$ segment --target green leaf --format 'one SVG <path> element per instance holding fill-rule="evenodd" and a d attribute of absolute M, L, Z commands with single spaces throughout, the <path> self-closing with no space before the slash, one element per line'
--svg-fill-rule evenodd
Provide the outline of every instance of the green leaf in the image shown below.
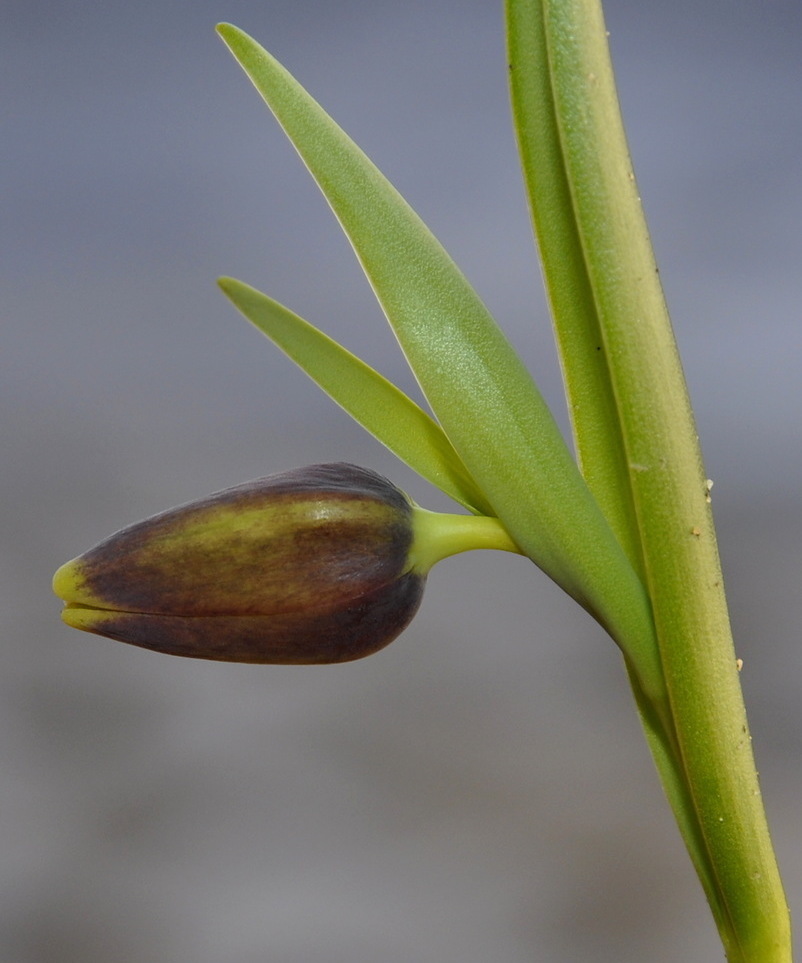
<path fill-rule="evenodd" d="M 458 454 L 516 543 L 571 595 L 592 612 L 622 646 L 650 696 L 659 702 L 664 694 L 650 608 L 643 586 L 582 478 L 552 416 L 522 362 L 470 285 L 425 225 L 362 152 L 274 58 L 239 29 L 223 23 L 217 29 L 287 133 L 325 195 L 350 240 L 435 415 Z"/>
<path fill-rule="evenodd" d="M 559 353 L 578 461 L 586 481 L 639 574 L 643 574 L 640 540 L 613 385 L 611 380 L 594 292 L 585 261 L 585 251 L 574 211 L 572 191 L 560 132 L 548 48 L 543 0 L 505 0 L 509 78 L 515 130 Z"/>
<path fill-rule="evenodd" d="M 323 390 L 361 425 L 422 476 L 474 513 L 490 515 L 493 511 L 438 424 L 400 389 L 322 332 L 274 300 L 246 284 L 231 278 L 221 278 L 218 283 L 223 291 L 240 311 L 315 381 Z"/>

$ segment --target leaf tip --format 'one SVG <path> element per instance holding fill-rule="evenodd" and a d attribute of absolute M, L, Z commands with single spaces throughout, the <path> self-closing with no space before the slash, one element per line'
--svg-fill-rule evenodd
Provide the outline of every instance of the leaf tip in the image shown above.
<path fill-rule="evenodd" d="M 247 33 L 238 27 L 228 22 L 221 22 L 216 25 L 216 31 L 236 59 L 239 59 L 237 52 L 238 50 L 247 49 L 248 45 L 253 45 L 254 41 Z"/>
<path fill-rule="evenodd" d="M 221 291 L 226 296 L 236 304 L 238 303 L 238 295 L 242 297 L 256 290 L 243 282 L 232 277 L 222 276 L 217 279 L 217 284 Z"/>

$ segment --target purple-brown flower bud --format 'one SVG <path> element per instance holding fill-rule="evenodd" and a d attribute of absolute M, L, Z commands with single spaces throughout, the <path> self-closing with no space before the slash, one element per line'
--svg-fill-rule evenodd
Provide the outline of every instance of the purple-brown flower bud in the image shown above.
<path fill-rule="evenodd" d="M 83 555 L 60 567 L 53 580 L 54 591 L 67 603 L 61 616 L 68 625 L 157 651 L 197 658 L 254 663 L 335 663 L 357 659 L 384 647 L 406 627 L 420 605 L 429 564 L 413 564 L 413 505 L 403 492 L 374 472 L 348 464 L 326 464 L 294 470 L 237 486 L 123 529 Z"/>

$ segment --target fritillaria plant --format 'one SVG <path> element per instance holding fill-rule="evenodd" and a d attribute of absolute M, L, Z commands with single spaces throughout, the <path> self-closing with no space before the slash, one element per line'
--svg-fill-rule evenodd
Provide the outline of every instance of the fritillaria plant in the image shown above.
<path fill-rule="evenodd" d="M 706 479 L 690 405 L 627 150 L 599 0 L 505 0 L 508 60 L 515 132 L 562 364 L 577 457 L 570 452 L 527 369 L 487 309 L 434 236 L 367 157 L 273 57 L 234 25 L 219 25 L 220 35 L 286 132 L 340 221 L 426 397 L 431 414 L 342 346 L 277 302 L 240 281 L 224 277 L 219 284 L 237 308 L 376 438 L 467 511 L 453 516 L 425 512 L 384 478 L 351 465 L 314 466 L 249 483 L 129 527 L 60 569 L 54 584 L 68 624 L 170 654 L 251 662 L 338 662 L 367 655 L 391 641 L 413 617 L 431 564 L 460 550 L 491 547 L 525 554 L 592 615 L 621 649 L 649 747 L 731 962 L 790 963 L 789 917 L 763 811 L 729 625 Z"/>

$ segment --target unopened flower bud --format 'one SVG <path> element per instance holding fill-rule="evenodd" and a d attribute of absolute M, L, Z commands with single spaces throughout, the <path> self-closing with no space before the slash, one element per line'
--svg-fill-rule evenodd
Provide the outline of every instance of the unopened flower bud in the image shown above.
<path fill-rule="evenodd" d="M 360 658 L 385 646 L 405 628 L 419 607 L 428 571 L 438 559 L 470 547 L 498 547 L 516 551 L 496 519 L 439 515 L 421 509 L 393 484 L 372 471 L 347 464 L 329 464 L 298 469 L 234 487 L 128 527 L 60 568 L 53 579 L 54 592 L 66 602 L 61 618 L 70 626 L 161 652 L 198 658 L 255 663 L 336 663 Z"/>

